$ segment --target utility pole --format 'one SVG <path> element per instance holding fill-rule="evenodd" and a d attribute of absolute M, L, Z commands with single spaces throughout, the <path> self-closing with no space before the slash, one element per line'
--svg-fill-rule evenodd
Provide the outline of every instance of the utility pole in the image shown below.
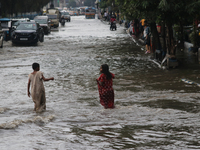
<path fill-rule="evenodd" d="M 60 2 L 61 1 L 57 0 L 57 4 L 59 8 L 60 6 Z"/>
<path fill-rule="evenodd" d="M 50 8 L 54 8 L 53 0 L 51 0 Z"/>
<path fill-rule="evenodd" d="M 2 18 L 1 6 L 1 1 L 0 4 L 0 18 Z"/>

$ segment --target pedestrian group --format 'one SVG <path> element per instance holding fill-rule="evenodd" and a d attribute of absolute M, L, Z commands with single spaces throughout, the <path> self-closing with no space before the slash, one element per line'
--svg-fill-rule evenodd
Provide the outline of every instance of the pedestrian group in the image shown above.
<path fill-rule="evenodd" d="M 49 78 L 45 78 L 43 74 L 44 73 L 40 71 L 40 65 L 37 63 L 33 63 L 32 66 L 33 72 L 29 74 L 28 78 L 27 93 L 29 97 L 31 96 L 34 103 L 34 111 L 39 112 L 41 112 L 46 109 L 46 102 L 45 89 L 43 83 L 43 81 L 55 80 L 54 79 L 53 77 Z M 102 64 L 104 65 L 101 65 L 100 70 L 101 75 L 100 76 L 98 79 L 96 79 L 98 87 L 99 94 L 100 100 L 101 105 L 104 106 L 105 109 L 110 108 L 114 108 L 114 95 L 113 84 L 114 74 L 110 73 L 109 68 L 110 67 L 106 64 Z M 30 90 L 30 86 L 31 88 L 31 93 Z"/>

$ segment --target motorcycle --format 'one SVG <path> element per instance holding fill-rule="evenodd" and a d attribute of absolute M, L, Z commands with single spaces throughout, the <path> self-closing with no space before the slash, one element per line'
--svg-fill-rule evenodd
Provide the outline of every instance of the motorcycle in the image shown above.
<path fill-rule="evenodd" d="M 110 30 L 116 29 L 114 30 L 117 30 L 116 21 L 114 21 L 111 23 Z"/>
<path fill-rule="evenodd" d="M 65 26 L 65 19 L 63 19 L 65 18 L 61 19 L 61 25 L 64 26 Z"/>

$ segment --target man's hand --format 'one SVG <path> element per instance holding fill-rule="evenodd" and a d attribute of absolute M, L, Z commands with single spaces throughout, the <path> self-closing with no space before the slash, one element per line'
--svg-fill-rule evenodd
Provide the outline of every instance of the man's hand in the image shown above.
<path fill-rule="evenodd" d="M 30 95 L 31 95 L 29 91 L 28 92 L 28 97 L 30 97 Z"/>

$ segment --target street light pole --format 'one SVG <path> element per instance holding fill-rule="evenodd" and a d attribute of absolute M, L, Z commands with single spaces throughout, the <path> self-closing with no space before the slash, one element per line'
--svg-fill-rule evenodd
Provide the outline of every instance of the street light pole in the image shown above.
<path fill-rule="evenodd" d="M 1 13 L 1 1 L 0 4 L 0 18 L 2 18 Z"/>

